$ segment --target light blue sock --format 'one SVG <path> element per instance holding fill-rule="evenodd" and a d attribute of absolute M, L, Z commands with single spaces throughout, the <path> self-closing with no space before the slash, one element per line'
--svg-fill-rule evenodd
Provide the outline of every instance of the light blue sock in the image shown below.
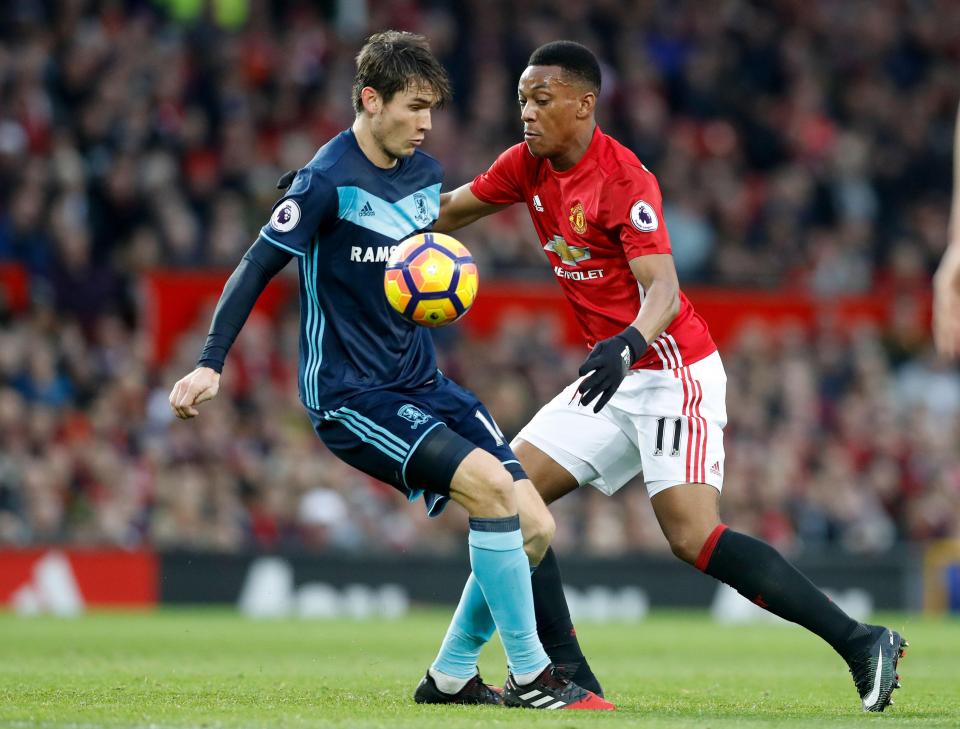
<path fill-rule="evenodd" d="M 470 518 L 469 546 L 471 564 L 476 581 L 481 589 L 500 635 L 507 657 L 509 669 L 514 674 L 525 674 L 544 669 L 550 662 L 537 636 L 529 563 L 524 551 L 518 515 L 501 518 Z"/>
<path fill-rule="evenodd" d="M 474 574 L 470 573 L 457 608 L 436 658 L 431 667 L 436 671 L 458 678 L 469 679 L 477 672 L 476 665 L 482 648 L 491 638 L 496 628 L 486 600 Z M 531 574 L 536 570 L 536 566 L 531 566 L 529 570 Z"/>
<path fill-rule="evenodd" d="M 477 671 L 476 665 L 482 646 L 488 642 L 496 627 L 485 598 L 475 575 L 471 573 L 466 583 L 457 608 L 432 668 L 450 676 L 467 679 L 473 676 Z"/>

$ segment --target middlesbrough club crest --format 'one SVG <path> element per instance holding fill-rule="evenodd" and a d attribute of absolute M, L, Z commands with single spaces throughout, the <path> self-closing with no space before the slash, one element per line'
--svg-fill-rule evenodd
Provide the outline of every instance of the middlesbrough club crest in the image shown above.
<path fill-rule="evenodd" d="M 397 414 L 412 423 L 411 429 L 416 429 L 418 426 L 429 422 L 429 418 L 425 413 L 415 406 L 411 404 L 405 404 L 399 409 Z"/>
<path fill-rule="evenodd" d="M 570 210 L 569 221 L 573 229 L 576 233 L 581 235 L 586 232 L 586 227 L 585 212 L 582 203 L 578 201 Z"/>

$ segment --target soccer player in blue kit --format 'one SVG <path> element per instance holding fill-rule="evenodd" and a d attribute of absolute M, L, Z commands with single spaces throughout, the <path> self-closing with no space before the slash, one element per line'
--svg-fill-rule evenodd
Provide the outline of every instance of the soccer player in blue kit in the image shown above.
<path fill-rule="evenodd" d="M 306 166 L 297 171 L 269 220 L 224 287 L 197 368 L 176 383 L 168 399 L 179 419 L 196 417 L 198 405 L 216 396 L 226 355 L 265 285 L 292 259 L 297 259 L 300 288 L 300 339 L 299 392 L 316 432 L 333 454 L 353 466 L 397 488 L 412 501 L 422 495 L 430 515 L 438 514 L 451 498 L 469 513 L 470 582 L 479 585 L 503 642 L 510 673 L 502 697 L 485 685 L 476 672 L 467 680 L 456 680 L 457 667 L 425 676 L 417 700 L 441 703 L 455 695 L 460 703 L 501 703 L 547 709 L 612 709 L 612 704 L 574 683 L 552 664 L 537 635 L 527 551 L 542 555 L 553 535 L 553 520 L 484 406 L 469 392 L 439 373 L 430 332 L 401 319 L 384 299 L 382 281 L 391 246 L 413 234 L 428 230 L 438 216 L 442 173 L 439 163 L 418 149 L 431 125 L 431 111 L 450 96 L 449 79 L 422 37 L 390 30 L 370 37 L 358 55 L 353 95 L 355 123 L 323 146 Z M 520 531 L 520 511 L 526 520 L 527 545 Z"/>

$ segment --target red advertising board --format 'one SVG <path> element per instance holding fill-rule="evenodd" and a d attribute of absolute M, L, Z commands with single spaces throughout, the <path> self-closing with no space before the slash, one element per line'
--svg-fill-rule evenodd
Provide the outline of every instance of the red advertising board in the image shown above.
<path fill-rule="evenodd" d="M 119 607 L 142 607 L 156 604 L 158 588 L 158 563 L 154 554 L 147 551 L 126 551 L 107 549 L 62 549 L 51 547 L 19 550 L 0 549 L 0 605 L 10 606 L 26 600 L 42 605 L 52 591 L 66 592 L 77 595 L 85 606 Z"/>
<path fill-rule="evenodd" d="M 889 322 L 896 297 L 880 291 L 854 296 L 819 298 L 801 290 L 769 291 L 707 287 L 685 287 L 684 291 L 709 326 L 715 341 L 722 347 L 733 339 L 747 323 L 758 320 L 774 326 L 796 323 L 809 326 L 828 318 L 841 328 L 848 328 L 865 321 L 881 325 Z M 182 272 L 157 271 L 144 276 L 143 283 L 145 306 L 144 318 L 153 346 L 153 360 L 159 364 L 165 360 L 182 331 L 192 325 L 201 311 L 218 298 L 230 271 Z M 582 340 L 570 305 L 554 282 L 519 282 L 491 279 L 482 281 L 477 300 L 472 310 L 458 325 L 479 336 L 492 335 L 506 321 L 518 315 L 544 317 L 553 321 L 567 344 L 582 345 Z M 296 296 L 296 282 L 280 276 L 267 287 L 256 306 L 268 314 L 275 312 L 287 296 Z M 909 294 L 916 305 L 917 326 L 925 328 L 929 321 L 929 293 L 920 289 Z"/>

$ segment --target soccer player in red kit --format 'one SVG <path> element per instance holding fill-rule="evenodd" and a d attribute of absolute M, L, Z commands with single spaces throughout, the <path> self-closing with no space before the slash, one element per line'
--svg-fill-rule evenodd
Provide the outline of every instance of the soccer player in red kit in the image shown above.
<path fill-rule="evenodd" d="M 882 712 L 900 681 L 895 669 L 906 643 L 897 632 L 851 619 L 769 545 L 728 528 L 719 519 L 719 498 L 723 483 L 723 428 L 726 422 L 724 368 L 706 325 L 680 290 L 661 208 L 661 194 L 655 177 L 632 152 L 599 129 L 593 116 L 602 78 L 597 60 L 587 47 L 559 40 L 534 51 L 519 81 L 519 102 L 525 140 L 503 152 L 490 168 L 471 183 L 441 196 L 441 213 L 433 230 L 447 233 L 514 203 L 525 203 L 549 263 L 574 310 L 590 352 L 579 371 L 580 377 L 538 412 L 512 443 L 517 457 L 547 504 L 587 483 L 610 495 L 641 472 L 657 518 L 675 556 L 734 588 L 760 606 L 821 636 L 848 662 L 865 710 Z M 550 615 L 549 601 L 563 595 L 552 550 L 533 574 L 539 631 L 545 647 L 551 643 L 550 630 L 539 625 L 541 614 Z M 553 615 L 554 638 L 572 629 L 564 604 L 565 621 Z"/>

